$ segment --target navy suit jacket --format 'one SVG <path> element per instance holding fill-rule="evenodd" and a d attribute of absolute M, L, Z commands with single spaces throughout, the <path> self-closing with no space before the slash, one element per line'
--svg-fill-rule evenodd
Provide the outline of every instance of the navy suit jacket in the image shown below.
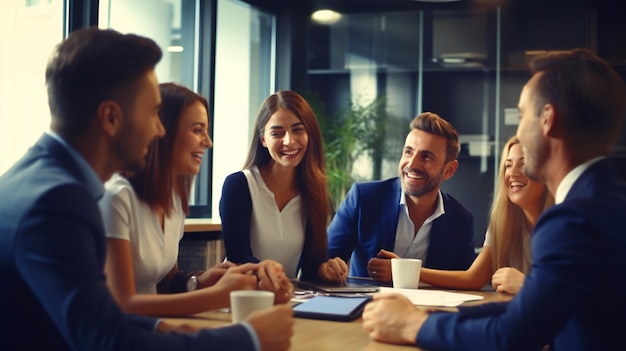
<path fill-rule="evenodd" d="M 157 319 L 125 315 L 113 299 L 107 287 L 103 270 L 106 253 L 106 245 L 103 225 L 96 198 L 86 185 L 86 179 L 75 160 L 61 143 L 49 135 L 44 135 L 28 153 L 0 178 L 0 350 L 171 350 L 254 349 L 251 338 L 244 326 L 238 325 L 221 329 L 207 330 L 194 335 L 174 334 L 160 334 L 152 331 Z"/>
<path fill-rule="evenodd" d="M 417 344 L 421 347 L 434 350 L 540 350 L 544 345 L 551 344 L 551 350 L 613 350 L 623 348 L 626 343 L 626 324 L 623 319 L 626 314 L 626 185 L 617 180 L 607 159 L 592 164 L 574 183 L 563 202 L 548 209 L 539 219 L 532 234 L 531 245 L 533 259 L 530 271 L 521 290 L 509 303 L 488 304 L 460 309 L 460 313 L 434 313 L 429 316 L 417 336 Z"/>
<path fill-rule="evenodd" d="M 347 262 L 350 258 L 350 275 L 368 277 L 367 266 L 369 259 L 374 258 L 381 248 L 393 252 L 400 208 L 401 183 L 398 177 L 391 179 L 353 184 L 327 229 L 329 257 L 340 257 Z M 442 191 L 445 213 L 432 222 L 430 242 L 424 267 L 449 270 L 465 270 L 470 266 L 475 257 L 473 242 L 473 216 L 470 210 L 453 197 Z"/>

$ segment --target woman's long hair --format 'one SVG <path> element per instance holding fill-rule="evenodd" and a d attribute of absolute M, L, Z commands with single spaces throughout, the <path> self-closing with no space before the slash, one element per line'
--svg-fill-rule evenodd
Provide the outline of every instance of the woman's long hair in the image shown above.
<path fill-rule="evenodd" d="M 522 249 L 524 245 L 524 232 L 532 232 L 533 228 L 529 226 L 528 222 L 522 208 L 510 201 L 506 193 L 505 166 L 507 157 L 512 146 L 519 143 L 517 137 L 513 135 L 507 142 L 503 148 L 499 167 L 498 180 L 496 186 L 494 198 L 491 208 L 488 230 L 493 239 L 492 245 L 493 263 L 493 270 L 510 265 L 510 258 Z M 543 194 L 540 198 L 543 203 L 544 210 L 554 203 L 553 197 L 544 185 L 544 190 Z"/>
<path fill-rule="evenodd" d="M 189 201 L 194 175 L 181 175 L 174 177 L 172 173 L 174 144 L 179 127 L 181 115 L 185 108 L 196 102 L 200 102 L 208 110 L 207 100 L 202 96 L 183 86 L 173 83 L 163 83 L 159 85 L 162 103 L 159 113 L 160 120 L 166 131 L 164 138 L 155 138 L 149 147 L 148 155 L 146 157 L 146 165 L 142 170 L 132 173 L 122 173 L 129 181 L 140 199 L 146 203 L 153 209 L 161 208 L 166 216 L 171 214 L 173 207 L 173 188 L 180 197 L 184 213 L 188 215 L 189 207 Z"/>
<path fill-rule="evenodd" d="M 326 228 L 328 224 L 330 211 L 330 199 L 328 191 L 321 131 L 313 110 L 303 97 L 294 91 L 278 91 L 265 99 L 258 110 L 255 125 L 255 132 L 253 136 L 248 155 L 244 168 L 248 169 L 254 166 L 260 167 L 266 165 L 272 161 L 269 151 L 261 144 L 261 138 L 264 133 L 264 129 L 268 121 L 275 112 L 280 109 L 290 111 L 302 122 L 308 135 L 308 144 L 306 152 L 296 171 L 296 179 L 299 191 L 303 202 L 307 217 L 307 226 L 304 251 L 304 257 L 308 260 L 313 260 L 318 265 L 326 260 L 327 250 L 327 243 Z"/>

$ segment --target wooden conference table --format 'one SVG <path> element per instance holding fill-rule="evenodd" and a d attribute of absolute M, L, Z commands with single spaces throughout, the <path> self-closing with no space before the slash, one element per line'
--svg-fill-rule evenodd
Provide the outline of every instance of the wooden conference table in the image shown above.
<path fill-rule="evenodd" d="M 291 350 L 302 351 L 381 351 L 420 350 L 414 346 L 405 346 L 382 343 L 371 340 L 366 332 L 362 327 L 362 319 L 359 318 L 351 322 L 339 322 L 299 318 L 295 318 L 294 334 L 292 338 Z M 199 327 L 205 327 L 209 328 L 229 325 L 231 321 L 230 313 L 218 311 L 209 311 L 192 316 L 177 318 L 163 318 L 166 322 L 174 324 L 188 324 Z M 465 302 L 463 306 L 499 301 L 509 301 L 512 296 L 489 291 L 467 291 L 445 290 L 447 291 L 481 295 L 485 299 L 478 301 Z M 451 308 L 440 308 L 444 310 Z M 419 287 L 427 289 L 429 287 Z"/>

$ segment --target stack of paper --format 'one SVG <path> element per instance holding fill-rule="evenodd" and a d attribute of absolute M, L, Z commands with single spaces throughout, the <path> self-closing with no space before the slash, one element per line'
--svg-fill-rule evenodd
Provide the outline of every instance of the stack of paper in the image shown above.
<path fill-rule="evenodd" d="M 414 305 L 429 306 L 434 306 L 455 307 L 467 301 L 481 300 L 485 297 L 479 295 L 458 293 L 454 293 L 446 291 L 438 290 L 412 289 L 402 289 L 385 287 L 381 287 L 379 292 L 376 294 L 387 293 L 399 293 L 409 298 Z"/>

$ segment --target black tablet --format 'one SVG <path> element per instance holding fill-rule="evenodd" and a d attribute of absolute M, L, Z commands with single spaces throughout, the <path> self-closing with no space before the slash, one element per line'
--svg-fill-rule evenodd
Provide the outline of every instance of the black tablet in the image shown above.
<path fill-rule="evenodd" d="M 347 297 L 325 296 L 316 296 L 293 307 L 295 317 L 303 318 L 342 321 L 351 321 L 361 316 L 364 306 L 371 300 L 371 296 L 353 296 Z"/>
<path fill-rule="evenodd" d="M 359 282 L 354 281 L 349 279 L 346 283 L 340 285 L 322 281 L 300 281 L 294 280 L 293 283 L 302 289 L 306 289 L 324 292 L 327 293 L 373 293 L 379 291 L 379 287 L 371 284 L 367 284 Z"/>

